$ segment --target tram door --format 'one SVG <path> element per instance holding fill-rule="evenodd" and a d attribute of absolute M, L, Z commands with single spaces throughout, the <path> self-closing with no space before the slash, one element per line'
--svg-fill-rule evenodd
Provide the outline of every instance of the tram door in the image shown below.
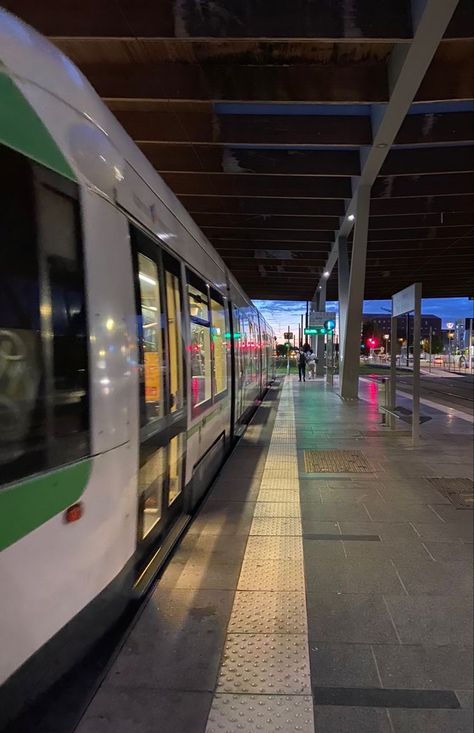
<path fill-rule="evenodd" d="M 186 414 L 182 330 L 182 289 L 179 263 L 169 254 L 161 251 L 159 245 L 139 229 L 131 225 L 131 236 L 134 260 L 139 364 L 140 441 L 138 479 L 138 534 L 137 539 L 139 563 L 160 543 L 171 525 L 183 510 L 184 464 L 186 448 Z"/>

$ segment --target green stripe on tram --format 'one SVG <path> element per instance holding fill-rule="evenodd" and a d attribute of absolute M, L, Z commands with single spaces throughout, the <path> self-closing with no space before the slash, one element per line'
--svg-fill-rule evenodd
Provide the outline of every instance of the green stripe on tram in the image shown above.
<path fill-rule="evenodd" d="M 45 475 L 37 476 L 6 488 L 0 491 L 0 551 L 14 543 L 78 501 L 85 489 L 91 473 L 93 460 L 89 459 L 54 471 Z"/>
<path fill-rule="evenodd" d="M 0 142 L 70 179 L 76 181 L 76 177 L 64 156 L 45 126 L 31 106 L 9 76 L 3 72 L 0 61 Z"/>

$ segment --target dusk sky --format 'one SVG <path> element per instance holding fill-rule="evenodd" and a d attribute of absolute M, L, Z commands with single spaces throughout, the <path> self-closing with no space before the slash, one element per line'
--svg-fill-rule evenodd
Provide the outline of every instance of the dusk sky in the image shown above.
<path fill-rule="evenodd" d="M 254 300 L 255 305 L 262 313 L 279 338 L 290 324 L 291 330 L 297 331 L 301 314 L 306 312 L 306 301 Z M 458 298 L 442 298 L 422 299 L 422 313 L 439 316 L 442 320 L 443 329 L 447 322 L 474 316 L 474 301 L 462 297 Z M 387 313 L 386 309 L 390 310 L 391 300 L 381 300 L 364 301 L 364 313 Z M 326 311 L 336 311 L 338 307 L 337 301 L 328 301 Z"/>

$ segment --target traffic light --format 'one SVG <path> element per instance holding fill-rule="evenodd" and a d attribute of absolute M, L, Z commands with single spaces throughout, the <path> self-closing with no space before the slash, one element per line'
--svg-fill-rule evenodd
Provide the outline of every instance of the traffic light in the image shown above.
<path fill-rule="evenodd" d="M 369 337 L 366 341 L 367 348 L 372 349 L 377 347 L 378 343 L 377 339 L 374 337 Z"/>

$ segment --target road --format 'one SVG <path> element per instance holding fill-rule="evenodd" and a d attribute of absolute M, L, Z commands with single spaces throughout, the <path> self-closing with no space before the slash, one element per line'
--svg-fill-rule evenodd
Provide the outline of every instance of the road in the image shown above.
<path fill-rule="evenodd" d="M 421 397 L 465 412 L 469 414 L 474 414 L 474 377 L 470 375 L 460 376 L 447 376 L 442 378 L 423 375 L 421 377 Z M 397 375 L 397 389 L 401 392 L 411 393 L 412 374 Z"/>

